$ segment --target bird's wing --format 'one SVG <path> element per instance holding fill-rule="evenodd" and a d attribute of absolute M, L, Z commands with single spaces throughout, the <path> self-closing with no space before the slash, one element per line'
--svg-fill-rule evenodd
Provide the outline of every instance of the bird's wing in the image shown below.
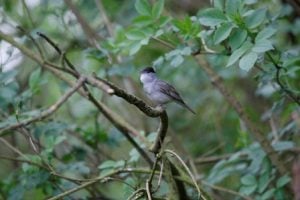
<path fill-rule="evenodd" d="M 185 104 L 180 95 L 173 86 L 169 84 L 166 82 L 159 80 L 157 83 L 158 88 L 160 91 L 161 92 L 165 94 L 170 97 L 176 101 L 180 102 L 181 103 Z"/>
<path fill-rule="evenodd" d="M 157 89 L 164 94 L 175 100 L 176 103 L 180 104 L 186 108 L 194 114 L 196 114 L 183 100 L 180 95 L 173 86 L 163 81 L 160 80 L 156 82 L 158 88 Z"/>

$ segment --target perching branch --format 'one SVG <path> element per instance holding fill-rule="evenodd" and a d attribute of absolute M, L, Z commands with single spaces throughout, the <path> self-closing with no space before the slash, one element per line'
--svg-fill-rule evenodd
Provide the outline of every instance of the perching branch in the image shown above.
<path fill-rule="evenodd" d="M 109 109 L 106 105 L 98 101 L 94 98 L 90 98 L 92 96 L 83 91 L 79 90 L 78 91 L 83 97 L 87 98 L 97 107 L 99 111 L 101 111 L 108 120 L 121 132 L 138 151 L 147 162 L 152 166 L 152 161 L 151 159 L 144 150 L 129 134 L 139 137 L 141 140 L 147 144 L 147 140 L 140 135 L 139 131 L 135 130 L 133 127 L 123 120 L 123 118 Z M 29 57 L 46 69 L 51 71 L 53 73 L 59 78 L 66 82 L 70 85 L 72 85 L 72 81 L 71 81 L 58 71 L 60 67 L 53 68 L 48 62 L 44 61 L 40 58 L 34 53 L 30 50 L 16 42 L 12 37 L 5 34 L 0 31 L 0 37 L 14 46 L 21 50 L 21 52 Z M 93 77 L 86 77 L 84 75 L 80 76 L 85 78 L 86 82 L 103 90 L 106 92 L 112 92 L 113 90 L 111 87 Z M 56 46 L 56 50 L 61 53 L 63 52 L 53 42 L 50 44 Z M 68 65 L 71 63 L 65 58 Z M 74 73 L 70 75 L 77 76 Z M 64 73 L 66 71 L 60 70 Z M 95 99 L 92 102 L 91 99 Z M 150 108 L 152 107 L 147 106 Z"/>
<path fill-rule="evenodd" d="M 137 97 L 128 93 L 124 90 L 118 87 L 112 83 L 106 80 L 100 78 L 93 74 L 94 75 L 90 77 L 86 77 L 87 83 L 88 83 L 101 89 L 111 95 L 115 95 L 122 98 L 128 102 L 129 103 L 134 105 L 148 116 L 151 117 L 160 117 L 160 125 L 158 129 L 158 134 L 156 140 L 154 144 L 150 149 L 150 151 L 154 152 L 156 154 L 158 153 L 164 140 L 167 131 L 168 125 L 168 117 L 166 112 L 160 109 L 154 109 L 146 104 L 146 103 Z M 59 54 L 62 54 L 62 52 L 56 44 L 49 38 L 45 35 L 41 33 L 38 33 L 41 37 L 45 39 Z M 64 58 L 65 60 L 69 66 L 73 69 L 75 69 L 75 68 L 71 63 L 65 56 Z M 70 73 L 76 78 L 78 78 L 78 73 Z"/>

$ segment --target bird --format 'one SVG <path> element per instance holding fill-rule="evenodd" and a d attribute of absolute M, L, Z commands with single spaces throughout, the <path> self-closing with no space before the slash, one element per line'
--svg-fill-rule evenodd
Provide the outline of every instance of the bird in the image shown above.
<path fill-rule="evenodd" d="M 194 114 L 196 114 L 183 100 L 182 98 L 175 88 L 170 84 L 158 78 L 155 71 L 152 67 L 147 67 L 140 71 L 140 80 L 143 85 L 143 89 L 149 99 L 158 106 L 164 108 L 166 104 L 171 103 L 169 102 L 174 102 L 182 106 L 187 109 Z"/>

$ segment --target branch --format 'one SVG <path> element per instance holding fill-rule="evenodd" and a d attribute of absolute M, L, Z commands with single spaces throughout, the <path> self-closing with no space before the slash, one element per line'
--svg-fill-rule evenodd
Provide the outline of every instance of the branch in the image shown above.
<path fill-rule="evenodd" d="M 131 137 L 129 133 L 135 133 L 135 136 L 142 138 L 140 134 L 133 129 L 135 128 L 133 128 L 124 121 L 123 121 L 121 117 L 116 116 L 113 112 L 109 111 L 106 107 L 95 99 L 91 93 L 88 93 L 88 98 L 109 121 L 123 134 L 126 138 L 137 150 L 148 163 L 150 165 L 154 164 L 153 163 L 152 160 L 140 145 Z M 143 138 L 145 143 L 147 143 L 145 139 Z"/>
<path fill-rule="evenodd" d="M 157 154 L 159 151 L 166 135 L 167 130 L 168 126 L 168 117 L 166 112 L 160 109 L 154 109 L 146 104 L 145 102 L 135 96 L 128 93 L 124 90 L 118 87 L 112 83 L 106 80 L 102 79 L 98 77 L 94 73 L 92 77 L 86 77 L 87 82 L 92 85 L 101 89 L 111 95 L 115 95 L 122 98 L 128 102 L 128 103 L 133 104 L 143 112 L 150 117 L 160 117 L 160 125 L 158 129 L 158 134 L 156 140 L 154 144 L 150 149 L 153 153 Z M 45 39 L 59 54 L 62 54 L 62 52 L 56 44 L 49 38 L 45 35 L 41 33 L 38 33 L 41 37 Z M 65 56 L 64 58 L 65 60 L 70 67 L 75 70 L 75 68 L 71 63 Z M 78 78 L 78 73 L 69 73 L 72 75 L 76 78 Z M 125 135 L 133 144 L 133 140 L 128 138 L 129 135 Z M 96 101 L 94 100 L 94 104 L 98 107 Z M 93 100 L 90 95 L 88 95 L 90 100 Z M 60 68 L 55 68 L 58 69 Z"/>
<path fill-rule="evenodd" d="M 150 147 L 150 151 L 156 154 L 159 153 L 160 150 L 162 145 L 167 132 L 168 126 L 168 117 L 166 111 L 162 111 L 164 112 L 160 115 L 160 124 L 158 129 L 156 138 L 154 144 Z"/>
<path fill-rule="evenodd" d="M 48 168 L 44 166 L 39 164 L 26 159 L 22 159 L 13 157 L 11 157 L 0 155 L 0 159 L 8 160 L 13 161 L 25 163 L 29 163 L 28 164 L 36 166 L 42 168 L 46 170 L 48 170 Z"/>
<path fill-rule="evenodd" d="M 42 112 L 41 113 L 41 114 L 35 117 L 28 119 L 24 120 L 20 122 L 1 129 L 0 128 L 0 133 L 18 128 L 29 125 L 30 124 L 35 122 L 40 121 L 48 117 L 61 107 L 69 98 L 72 94 L 73 94 L 81 87 L 85 80 L 85 78 L 80 78 L 75 86 L 72 88 L 67 92 L 54 104 L 48 109 Z M 0 134 L 1 137 L 2 134 Z"/>
<path fill-rule="evenodd" d="M 11 150 L 20 156 L 28 160 L 29 160 L 27 156 L 24 154 L 18 149 L 13 146 L 3 138 L 1 137 L 0 136 L 0 141 L 4 144 Z"/>
<path fill-rule="evenodd" d="M 127 200 L 136 200 L 140 198 L 144 195 L 145 192 L 146 194 L 146 189 L 145 188 L 141 188 L 137 190 L 128 197 Z"/>
<path fill-rule="evenodd" d="M 164 111 L 163 110 L 158 108 L 156 109 L 149 106 L 143 101 L 139 98 L 133 95 L 126 92 L 126 91 L 110 82 L 101 78 L 96 76 L 94 72 L 93 77 L 88 77 L 88 81 L 96 83 L 98 81 L 103 84 L 105 84 L 111 88 L 113 92 L 112 95 L 115 95 L 122 98 L 128 102 L 129 103 L 134 105 L 141 111 L 145 114 L 150 117 L 158 117 L 163 114 Z"/>
<path fill-rule="evenodd" d="M 235 154 L 236 153 L 231 153 L 229 154 L 219 155 L 206 157 L 202 157 L 198 158 L 195 160 L 195 164 L 199 164 L 197 165 L 211 163 L 220 161 L 221 160 L 230 158 L 231 156 Z M 242 153 L 238 156 L 240 157 L 244 157 L 248 155 L 246 153 Z"/>
<path fill-rule="evenodd" d="M 104 39 L 94 31 L 82 16 L 79 11 L 76 7 L 72 2 L 71 0 L 64 0 L 65 3 L 75 16 L 82 29 L 86 35 L 87 39 L 93 44 L 93 41 L 95 40 L 97 40 L 95 41 Z"/>
<path fill-rule="evenodd" d="M 101 89 L 110 94 L 113 94 L 122 98 L 128 102 L 128 103 L 133 104 L 137 107 L 147 115 L 151 117 L 158 117 L 159 115 L 161 121 L 158 130 L 158 134 L 156 142 L 151 150 L 158 153 L 167 131 L 167 114 L 162 110 L 158 109 L 154 109 L 138 98 L 133 95 L 129 94 L 122 89 L 107 81 L 93 76 L 81 76 L 85 78 L 86 82 Z M 91 95 L 87 95 L 83 95 L 90 100 L 101 112 L 105 113 L 105 115 L 124 135 L 135 147 L 139 146 L 134 140 L 128 133 L 136 133 L 133 135 L 139 136 L 138 131 L 134 131 L 121 117 L 115 114 L 111 111 L 103 104 L 98 102 L 96 99 L 91 97 Z M 25 47 L 19 44 L 11 37 L 5 34 L 0 31 L 0 38 L 2 38 L 14 46 L 18 48 L 26 55 L 34 60 L 39 64 L 49 70 L 53 72 L 57 75 L 57 70 L 61 69 L 58 67 L 53 68 L 53 64 L 50 65 L 49 63 L 44 61 L 38 57 Z M 43 34 L 38 33 L 41 37 L 45 39 L 50 45 L 54 47 L 56 51 L 60 54 L 62 54 L 62 52 L 59 48 L 53 41 Z M 141 154 L 142 152 L 143 157 L 147 155 L 140 146 L 138 150 Z M 145 158 L 150 165 L 151 159 L 147 156 Z M 75 72 L 70 74 L 76 78 L 78 78 L 78 76 Z M 69 66 L 71 64 L 66 57 L 64 58 Z M 71 69 L 75 69 L 74 65 Z M 61 71 L 65 72 L 62 68 Z M 63 76 L 58 76 L 61 78 Z"/>
<path fill-rule="evenodd" d="M 98 88 L 111 95 L 115 95 L 120 97 L 126 100 L 128 103 L 133 104 L 137 107 L 143 112 L 150 117 L 157 117 L 161 115 L 163 111 L 162 110 L 154 109 L 146 104 L 146 103 L 137 97 L 133 95 L 129 94 L 124 90 L 118 87 L 112 83 L 99 77 L 98 78 L 94 72 L 93 76 L 87 76 L 86 79 L 87 83 L 88 83 L 93 86 Z M 37 34 L 44 39 L 56 50 L 59 55 L 63 54 L 59 47 L 48 37 L 44 34 L 39 32 Z M 65 70 L 47 62 L 46 63 L 46 64 L 56 68 L 55 69 L 61 70 L 68 73 L 76 78 L 78 78 L 79 74 L 75 74 Z M 75 68 L 71 63 L 65 56 L 64 58 L 68 65 L 73 69 L 75 69 Z"/>
<path fill-rule="evenodd" d="M 244 110 L 241 104 L 224 85 L 223 80 L 209 65 L 206 60 L 199 57 L 200 51 L 196 52 L 195 52 L 191 55 L 195 56 L 196 60 L 198 61 L 199 65 L 207 74 L 210 78 L 212 83 L 219 91 L 224 97 L 227 101 L 235 110 L 239 116 L 243 121 L 245 125 L 253 135 L 255 139 L 256 140 L 260 143 L 263 149 L 266 153 L 281 175 L 285 175 L 288 171 L 285 167 L 280 161 L 279 156 L 275 153 L 273 148 L 264 136 L 263 137 L 262 131 L 257 128 L 255 124 L 251 121 L 249 116 L 248 115 Z M 291 98 L 295 100 L 296 99 L 297 100 L 298 98 L 293 98 L 293 95 Z M 275 62 L 273 62 L 275 66 L 277 66 L 278 67 Z M 211 52 L 208 48 L 206 51 Z M 170 49 L 171 45 L 167 45 Z M 164 41 L 162 44 L 166 45 Z M 160 40 L 156 40 L 156 41 L 161 42 Z M 205 44 L 205 41 L 201 41 Z M 279 71 L 276 72 L 279 73 Z"/>
<path fill-rule="evenodd" d="M 199 64 L 199 65 L 206 73 L 210 78 L 212 83 L 219 91 L 224 97 L 226 99 L 230 106 L 232 106 L 238 115 L 243 121 L 245 125 L 248 129 L 253 135 L 255 140 L 259 142 L 262 147 L 262 148 L 270 159 L 273 164 L 278 170 L 281 175 L 285 175 L 288 171 L 280 160 L 279 156 L 275 153 L 273 148 L 266 138 L 264 136 L 262 132 L 250 119 L 250 118 L 243 108 L 241 104 L 233 94 L 231 91 L 230 91 L 225 87 L 223 79 L 210 67 L 206 60 L 202 58 L 198 55 L 196 58 Z"/>
<path fill-rule="evenodd" d="M 135 129 L 131 125 L 124 121 L 122 117 L 115 113 L 111 110 L 104 104 L 94 99 L 93 103 L 105 116 L 126 138 L 131 138 L 129 141 L 136 147 L 138 151 L 147 162 L 152 165 L 152 161 L 145 151 L 140 147 L 137 143 L 129 134 L 133 135 L 140 138 L 144 142 L 147 144 L 147 140 Z M 30 58 L 46 69 L 52 72 L 55 76 L 64 81 L 69 85 L 72 86 L 74 85 L 73 82 L 68 79 L 65 75 L 60 73 L 59 67 L 54 68 L 46 62 L 40 58 L 33 52 L 24 46 L 16 42 L 11 36 L 7 35 L 0 31 L 0 37 L 20 50 L 22 53 Z M 87 77 L 81 76 L 92 83 L 99 87 L 105 91 L 110 91 L 108 92 L 114 91 L 110 87 L 92 77 Z M 85 91 L 79 89 L 78 92 L 82 97 L 89 98 Z M 57 47 L 56 51 L 62 52 L 53 42 L 51 44 Z M 67 63 L 68 65 L 68 60 Z"/>
<path fill-rule="evenodd" d="M 112 37 L 113 35 L 113 29 L 110 21 L 108 17 L 107 16 L 106 12 L 102 3 L 102 0 L 95 0 L 96 5 L 99 10 L 102 17 L 105 25 L 110 36 Z"/>
<path fill-rule="evenodd" d="M 166 153 L 168 153 L 176 157 L 180 162 L 188 173 L 191 178 L 193 182 L 195 187 L 196 187 L 198 194 L 198 199 L 203 198 L 201 199 L 206 200 L 208 199 L 204 196 L 203 196 L 202 192 L 203 193 L 200 189 L 195 178 L 192 173 L 184 162 L 180 157 L 179 155 L 178 155 L 173 151 L 167 149 L 163 151 Z"/>
<path fill-rule="evenodd" d="M 240 193 L 233 190 L 228 189 L 220 186 L 213 185 L 207 182 L 202 180 L 201 182 L 202 184 L 207 186 L 215 190 L 221 191 L 226 193 L 234 195 L 243 198 L 241 199 L 249 200 L 253 200 L 252 198 L 245 196 L 241 194 Z"/>
<path fill-rule="evenodd" d="M 266 54 L 271 61 L 275 67 L 276 69 L 276 73 L 275 77 L 276 81 L 280 87 L 283 92 L 286 93 L 287 96 L 292 100 L 299 105 L 300 105 L 300 97 L 298 96 L 297 96 L 283 84 L 280 79 L 280 73 L 283 68 L 277 64 L 277 63 L 271 55 L 270 53 L 266 53 Z"/>

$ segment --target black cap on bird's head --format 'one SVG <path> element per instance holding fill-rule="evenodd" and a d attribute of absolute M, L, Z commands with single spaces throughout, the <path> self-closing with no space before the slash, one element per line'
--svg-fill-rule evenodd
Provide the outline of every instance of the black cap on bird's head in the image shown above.
<path fill-rule="evenodd" d="M 151 67 L 147 67 L 140 71 L 141 75 L 143 73 L 155 73 L 155 70 Z"/>

